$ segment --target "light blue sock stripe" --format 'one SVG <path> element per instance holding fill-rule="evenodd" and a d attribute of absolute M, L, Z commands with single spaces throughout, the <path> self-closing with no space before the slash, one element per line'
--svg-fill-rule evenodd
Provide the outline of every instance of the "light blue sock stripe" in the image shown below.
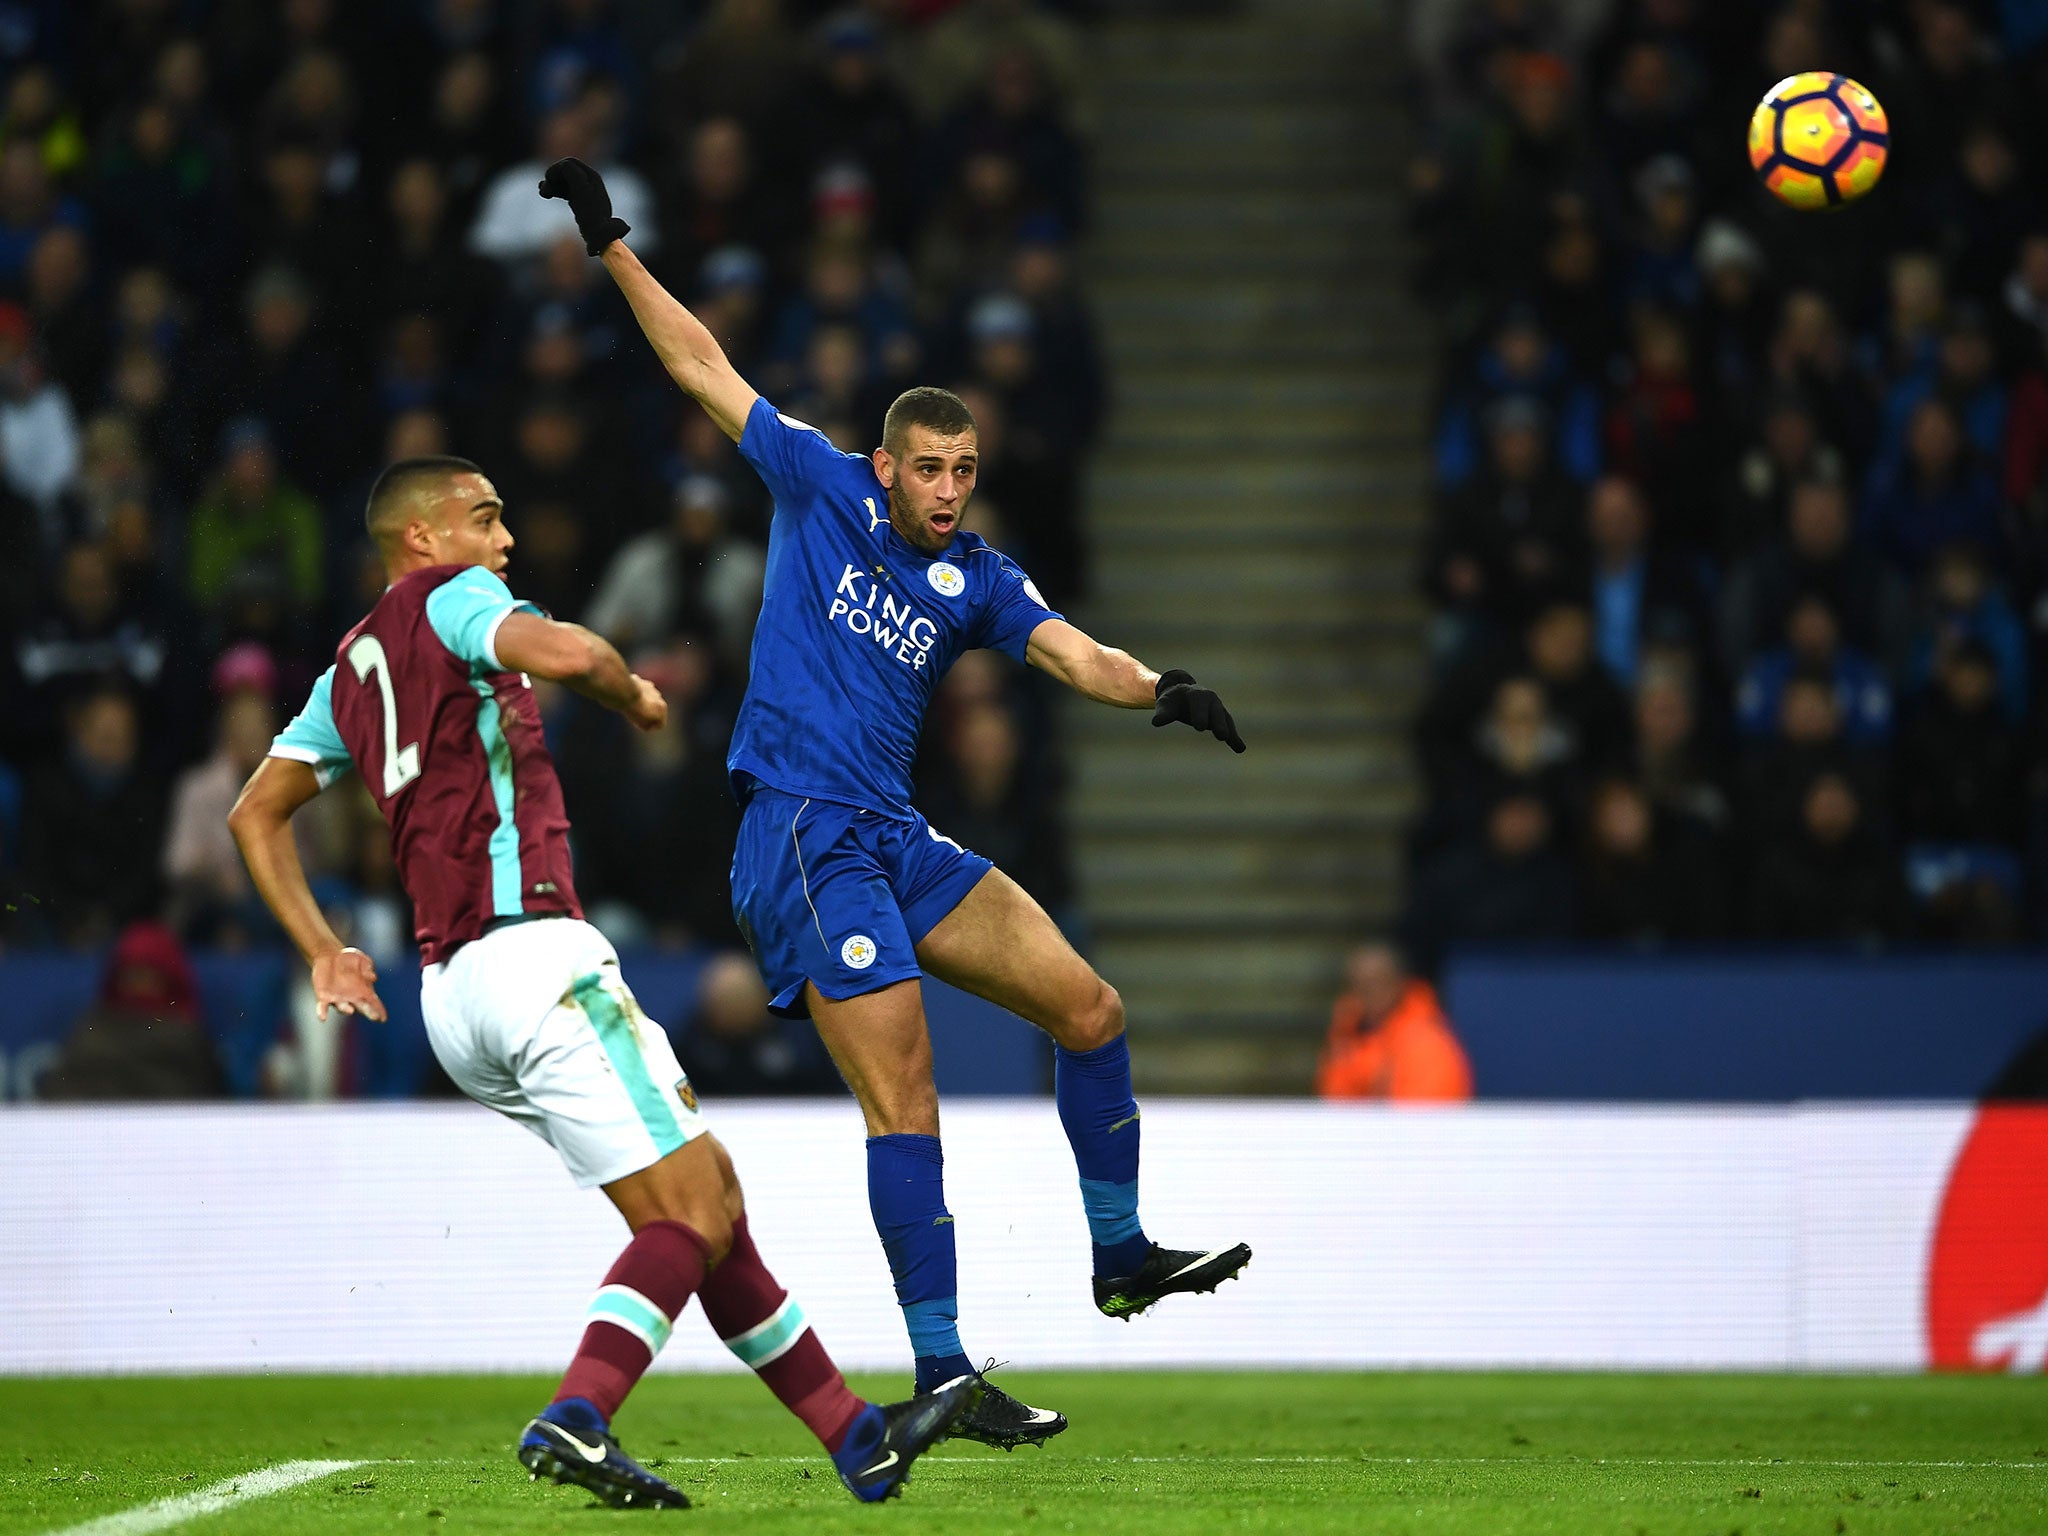
<path fill-rule="evenodd" d="M 1137 1215 L 1138 1182 L 1117 1183 L 1083 1178 L 1079 1182 L 1092 1242 L 1105 1246 L 1142 1236 L 1142 1226 Z"/>
<path fill-rule="evenodd" d="M 809 1325 L 801 1307 L 791 1298 L 787 1298 L 773 1316 L 760 1325 L 724 1342 L 735 1355 L 752 1369 L 758 1370 L 769 1364 L 793 1347 Z"/>
<path fill-rule="evenodd" d="M 591 1023 L 660 1155 L 664 1157 L 684 1145 L 686 1140 L 665 1098 L 648 1073 L 634 1026 L 595 973 L 579 979 L 572 988 L 575 999 Z"/>
<path fill-rule="evenodd" d="M 472 685 L 480 695 L 478 724 L 499 822 L 487 842 L 492 872 L 493 913 L 497 916 L 519 915 L 523 910 L 523 884 L 519 853 L 519 837 L 514 808 L 515 797 L 510 747 L 502 728 L 499 706 L 489 683 L 473 678 Z"/>
<path fill-rule="evenodd" d="M 963 1353 L 957 1329 L 958 1297 L 948 1297 L 901 1304 L 915 1356 L 949 1356 Z"/>
<path fill-rule="evenodd" d="M 672 1323 L 656 1306 L 638 1293 L 624 1287 L 608 1286 L 599 1291 L 592 1301 L 587 1313 L 589 1320 L 618 1322 L 650 1344 L 651 1349 L 658 1354 L 672 1333 Z"/>

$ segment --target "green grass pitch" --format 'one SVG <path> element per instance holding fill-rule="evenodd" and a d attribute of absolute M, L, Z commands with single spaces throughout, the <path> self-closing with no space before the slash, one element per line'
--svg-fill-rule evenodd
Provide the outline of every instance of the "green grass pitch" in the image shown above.
<path fill-rule="evenodd" d="M 693 1498 L 691 1512 L 610 1512 L 576 1489 L 530 1484 L 509 1455 L 514 1435 L 551 1385 L 539 1378 L 352 1377 L 30 1380 L 5 1384 L 12 1433 L 0 1458 L 0 1536 L 41 1536 L 288 1460 L 362 1460 L 363 1464 L 169 1527 L 192 1536 L 322 1533 L 571 1533 L 648 1528 L 805 1533 L 1117 1532 L 1119 1536 L 1214 1531 L 1609 1536 L 1764 1536 L 1768 1533 L 2048 1532 L 2048 1383 L 2037 1379 L 1196 1372 L 1008 1374 L 1005 1385 L 1070 1413 L 1074 1428 L 1049 1448 L 1007 1454 L 951 1442 L 920 1463 L 903 1500 L 880 1508 L 856 1506 L 802 1431 L 750 1377 L 653 1376 L 636 1392 L 617 1425 L 627 1448 L 658 1465 Z M 870 1396 L 895 1395 L 901 1382 L 858 1380 Z"/>

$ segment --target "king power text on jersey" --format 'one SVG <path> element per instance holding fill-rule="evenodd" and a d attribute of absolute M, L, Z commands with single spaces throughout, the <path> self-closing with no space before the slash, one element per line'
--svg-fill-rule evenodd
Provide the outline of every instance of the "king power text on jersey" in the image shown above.
<path fill-rule="evenodd" d="M 843 622 L 853 633 L 869 637 L 901 663 L 919 670 L 926 664 L 939 632 L 933 621 L 915 611 L 910 605 L 885 594 L 879 582 L 849 562 L 845 567 L 828 610 L 828 622 Z"/>

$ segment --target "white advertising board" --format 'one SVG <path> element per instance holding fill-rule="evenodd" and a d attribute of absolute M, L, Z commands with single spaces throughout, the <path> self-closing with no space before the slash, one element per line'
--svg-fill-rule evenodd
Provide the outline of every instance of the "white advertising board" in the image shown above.
<path fill-rule="evenodd" d="M 1256 1255 L 1244 1278 L 1209 1298 L 1174 1299 L 1128 1325 L 1095 1314 L 1072 1160 L 1049 1102 L 961 1101 L 945 1107 L 948 1200 L 958 1222 L 962 1335 L 970 1351 L 1027 1366 L 1243 1365 L 1917 1369 L 1936 1364 L 2040 1370 L 2048 1334 L 2048 1111 L 1839 1106 L 1686 1109 L 1552 1106 L 1407 1109 L 1287 1102 L 1164 1100 L 1145 1107 L 1142 1208 L 1150 1234 L 1176 1247 L 1249 1241 Z M 0 1372 L 557 1369 L 574 1346 L 584 1305 L 625 1238 L 603 1196 L 575 1190 L 544 1144 L 472 1105 L 385 1106 L 25 1109 L 0 1116 Z M 908 1348 L 868 1212 L 861 1122 L 851 1103 L 718 1105 L 712 1123 L 735 1154 L 762 1252 L 847 1368 L 905 1367 Z M 686 1315 L 660 1368 L 733 1369 L 707 1328 Z"/>

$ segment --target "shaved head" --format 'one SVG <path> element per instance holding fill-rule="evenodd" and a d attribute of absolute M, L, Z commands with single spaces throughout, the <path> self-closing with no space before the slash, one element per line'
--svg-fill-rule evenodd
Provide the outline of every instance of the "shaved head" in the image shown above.
<path fill-rule="evenodd" d="M 464 458 L 447 455 L 431 455 L 398 460 L 387 467 L 372 486 L 366 506 L 365 523 L 369 534 L 388 563 L 398 550 L 406 527 L 445 486 L 452 476 L 464 474 L 483 475 L 480 466 Z"/>

